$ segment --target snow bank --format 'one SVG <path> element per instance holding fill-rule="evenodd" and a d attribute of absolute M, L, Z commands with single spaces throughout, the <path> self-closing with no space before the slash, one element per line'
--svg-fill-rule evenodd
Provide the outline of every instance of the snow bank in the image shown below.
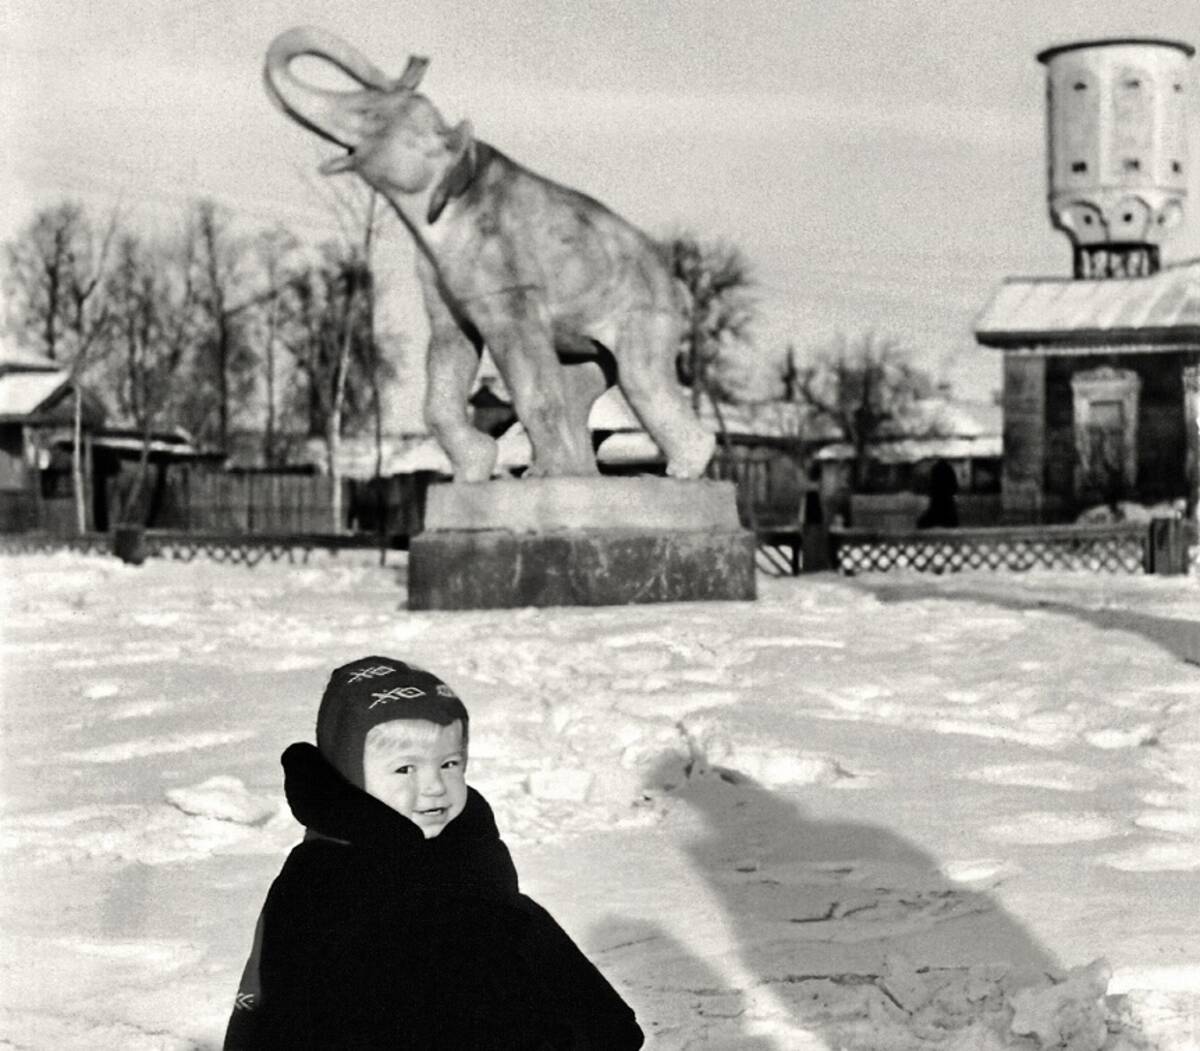
<path fill-rule="evenodd" d="M 278 754 L 292 740 L 311 739 L 316 700 L 329 667 L 365 652 L 395 653 L 440 671 L 468 701 L 473 718 L 470 778 L 491 800 L 527 887 L 553 910 L 630 1000 L 657 1048 L 958 1049 L 1195 1050 L 1200 1009 L 1200 840 L 1200 670 L 1138 631 L 1139 616 L 1200 627 L 1200 591 L 1194 581 L 964 573 L 952 580 L 764 580 L 759 603 L 412 615 L 403 610 L 403 567 L 343 553 L 302 567 L 148 563 L 138 569 L 91 555 L 13 556 L 2 565 L 4 778 L 0 799 L 0 857 L 8 882 L 1 908 L 0 1046 L 171 1048 L 216 1047 L 262 897 L 299 830 L 283 803 Z"/>

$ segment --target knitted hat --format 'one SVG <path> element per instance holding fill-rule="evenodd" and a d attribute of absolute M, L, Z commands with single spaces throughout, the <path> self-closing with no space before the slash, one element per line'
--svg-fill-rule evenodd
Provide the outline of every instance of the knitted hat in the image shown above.
<path fill-rule="evenodd" d="M 334 670 L 323 693 L 317 719 L 317 746 L 324 757 L 352 784 L 364 788 L 363 753 L 366 738 L 371 728 L 381 723 L 403 719 L 427 720 L 446 727 L 458 719 L 462 723 L 464 744 L 467 738 L 468 714 L 461 700 L 441 679 L 429 672 L 393 658 L 373 656 L 355 660 Z"/>

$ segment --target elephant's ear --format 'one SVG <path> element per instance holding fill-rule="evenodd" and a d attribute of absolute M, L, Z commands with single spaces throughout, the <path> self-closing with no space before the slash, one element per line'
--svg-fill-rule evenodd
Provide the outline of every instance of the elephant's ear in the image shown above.
<path fill-rule="evenodd" d="M 430 198 L 426 219 L 431 225 L 437 221 L 450 199 L 460 196 L 465 193 L 474 178 L 476 169 L 476 145 L 471 124 L 465 119 L 449 133 L 452 158 Z"/>

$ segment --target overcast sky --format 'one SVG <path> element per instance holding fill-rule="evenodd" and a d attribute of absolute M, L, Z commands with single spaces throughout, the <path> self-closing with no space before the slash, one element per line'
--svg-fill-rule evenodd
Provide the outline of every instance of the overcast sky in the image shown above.
<path fill-rule="evenodd" d="M 739 244 L 755 266 L 760 282 L 759 344 L 772 353 L 789 340 L 810 348 L 837 331 L 896 334 L 965 395 L 984 396 L 998 384 L 998 356 L 974 346 L 970 322 L 1006 274 L 1068 274 L 1070 243 L 1050 228 L 1045 208 L 1044 73 L 1034 54 L 1050 44 L 1114 35 L 1157 35 L 1200 44 L 1200 0 L 938 0 L 821 0 L 387 0 L 6 0 L 0 8 L 0 67 L 3 71 L 0 237 L 9 238 L 38 206 L 71 195 L 100 210 L 120 201 L 128 214 L 147 219 L 175 213 L 192 197 L 213 196 L 251 223 L 282 221 L 316 236 L 330 222 L 322 198 L 300 178 L 333 149 L 289 122 L 269 104 L 261 85 L 262 56 L 275 33 L 297 24 L 316 24 L 342 35 L 384 68 L 399 73 L 410 50 L 433 57 L 423 88 L 452 122 L 469 116 L 479 136 L 536 170 L 586 191 L 654 234 L 679 226 Z M 1200 255 L 1200 191 L 1194 167 L 1189 224 L 1165 248 L 1167 261 Z M 1191 156 L 1200 154 L 1197 107 L 1193 106 Z M 396 272 L 407 272 L 407 248 L 395 245 Z"/>

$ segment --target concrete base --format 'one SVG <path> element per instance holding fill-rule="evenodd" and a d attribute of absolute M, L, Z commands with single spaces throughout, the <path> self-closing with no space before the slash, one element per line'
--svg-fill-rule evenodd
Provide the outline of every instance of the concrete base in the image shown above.
<path fill-rule="evenodd" d="M 535 533 L 504 530 L 444 530 L 420 533 L 410 541 L 407 607 L 412 610 L 441 610 L 619 604 L 685 601 L 752 600 L 756 597 L 754 533 L 744 530 L 678 530 L 644 529 L 577 529 Z"/>
<path fill-rule="evenodd" d="M 740 527 L 736 504 L 736 488 L 732 482 L 704 479 L 686 480 L 649 476 L 593 476 L 508 479 L 476 483 L 453 482 L 429 487 L 423 528 L 428 531 L 502 529 L 514 532 L 540 532 L 577 529 L 735 530 Z"/>
<path fill-rule="evenodd" d="M 656 477 L 558 477 L 434 485 L 427 494 L 425 530 L 410 539 L 407 607 L 418 611 L 568 605 L 610 605 L 673 601 L 749 600 L 755 599 L 755 537 L 738 524 L 735 485 L 726 481 L 669 479 Z"/>

